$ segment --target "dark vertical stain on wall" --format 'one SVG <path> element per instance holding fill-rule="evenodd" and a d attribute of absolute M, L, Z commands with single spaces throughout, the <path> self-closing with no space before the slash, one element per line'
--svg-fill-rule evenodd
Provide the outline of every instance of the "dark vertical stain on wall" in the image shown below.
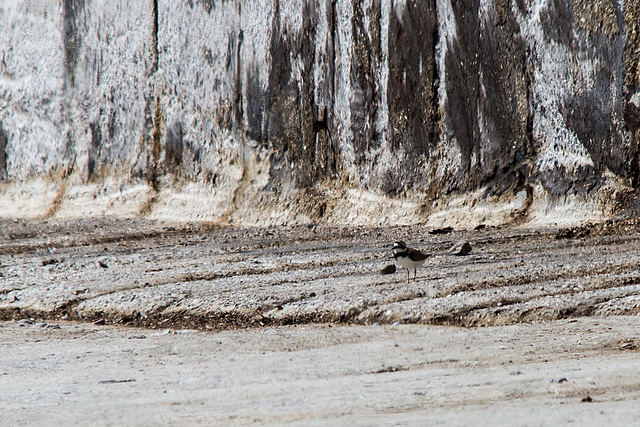
<path fill-rule="evenodd" d="M 545 37 L 557 43 L 569 46 L 572 40 L 572 17 L 571 2 L 563 0 L 550 0 L 547 5 L 540 10 L 540 19 Z"/>
<path fill-rule="evenodd" d="M 159 163 L 162 152 L 162 131 L 165 126 L 164 116 L 159 95 L 154 98 L 146 100 L 144 112 L 145 121 L 143 131 L 139 143 L 139 152 L 130 172 L 132 176 L 145 179 L 155 192 L 159 189 L 159 176 L 162 171 Z"/>
<path fill-rule="evenodd" d="M 8 138 L 6 133 L 1 122 L 0 125 L 0 180 L 6 180 L 8 176 L 7 169 L 7 152 Z"/>
<path fill-rule="evenodd" d="M 287 122 L 295 117 L 297 109 L 291 98 L 297 99 L 297 91 L 291 81 L 291 67 L 289 51 L 289 42 L 282 32 L 279 0 L 274 0 L 273 20 L 271 26 L 271 36 L 269 50 L 271 61 L 265 105 L 266 103 L 268 114 L 265 118 L 265 128 L 263 141 L 267 142 L 273 150 L 270 172 L 271 181 L 279 181 L 278 177 L 291 173 L 290 165 L 287 161 L 287 154 L 289 150 L 288 142 L 283 131 L 288 127 Z"/>
<path fill-rule="evenodd" d="M 353 141 L 357 164 L 361 164 L 367 157 L 369 153 L 377 148 L 381 142 L 381 135 L 375 134 L 375 122 L 380 102 L 380 91 L 376 77 L 381 59 L 380 42 L 380 20 L 381 6 L 379 0 L 373 0 L 370 10 L 364 9 L 364 2 L 360 0 L 354 0 L 352 25 L 353 45 L 352 74 L 355 78 L 352 86 L 351 115 L 351 121 Z M 366 25 L 365 17 L 369 18 L 370 26 Z"/>
<path fill-rule="evenodd" d="M 183 129 L 181 121 L 176 121 L 167 127 L 164 150 L 165 156 L 165 170 L 176 173 L 179 169 L 182 163 L 184 143 L 183 142 Z"/>
<path fill-rule="evenodd" d="M 242 68 L 243 67 L 241 54 L 244 37 L 243 29 L 239 29 L 237 34 L 235 37 L 235 56 L 234 60 L 235 64 L 234 77 L 234 98 L 232 102 L 232 106 L 234 117 L 234 124 L 242 130 L 244 121 L 243 118 L 244 113 L 243 109 Z"/>
<path fill-rule="evenodd" d="M 84 0 L 63 0 L 62 8 L 63 20 L 63 37 L 65 72 L 65 88 L 71 88 L 74 86 L 75 74 L 75 69 L 78 59 L 78 52 L 82 42 L 80 33 L 78 28 L 79 24 L 80 16 L 83 10 L 85 2 Z"/>
<path fill-rule="evenodd" d="M 87 172 L 87 179 L 90 180 L 95 177 L 96 162 L 98 161 L 98 156 L 100 148 L 102 141 L 102 135 L 99 124 L 95 122 L 91 122 L 89 127 L 91 134 L 91 138 L 88 149 Z"/>
<path fill-rule="evenodd" d="M 594 86 L 591 90 L 577 93 L 567 101 L 565 105 L 561 106 L 561 112 L 569 128 L 574 132 L 583 146 L 587 149 L 594 164 L 583 176 L 574 177 L 570 176 L 556 177 L 555 180 L 559 182 L 572 180 L 558 190 L 562 192 L 571 191 L 583 192 L 596 189 L 603 180 L 601 174 L 608 167 L 612 172 L 621 176 L 626 175 L 626 167 L 618 154 L 612 151 L 612 143 L 621 143 L 619 132 L 612 128 L 612 112 L 610 84 L 610 76 L 606 71 L 601 69 L 595 75 Z"/>
<path fill-rule="evenodd" d="M 405 156 L 394 177 L 390 175 L 382 185 L 384 191 L 391 194 L 399 191 L 424 185 L 424 164 L 429 159 L 432 148 L 437 145 L 439 133 L 439 115 L 438 111 L 435 50 L 437 42 L 437 21 L 435 1 L 408 0 L 403 10 L 392 10 L 390 14 L 388 41 L 389 49 L 388 56 L 389 74 L 387 83 L 389 119 L 389 139 L 393 149 L 403 152 Z M 405 179 L 408 174 L 413 177 L 409 180 Z"/>
<path fill-rule="evenodd" d="M 264 125 L 265 111 L 265 95 L 260 83 L 258 66 L 255 63 L 248 67 L 246 72 L 245 105 L 246 131 L 246 136 L 252 140 L 264 143 L 266 140 Z"/>
<path fill-rule="evenodd" d="M 316 1 L 308 0 L 303 4 L 301 32 L 294 36 L 294 47 L 299 49 L 296 55 L 302 66 L 300 79 L 297 83 L 299 94 L 298 104 L 299 112 L 299 121 L 296 126 L 299 138 L 292 138 L 290 144 L 291 150 L 289 154 L 289 159 L 294 165 L 294 176 L 301 187 L 309 187 L 318 179 L 318 163 L 316 141 L 316 136 L 314 132 L 315 100 L 314 93 L 315 83 L 314 72 L 315 46 L 317 19 Z"/>
<path fill-rule="evenodd" d="M 475 47 L 478 52 L 479 82 L 478 95 L 485 136 L 489 145 L 483 149 L 476 148 L 481 160 L 481 171 L 478 176 L 470 179 L 482 185 L 489 185 L 491 191 L 499 194 L 507 192 L 523 184 L 522 177 L 529 174 L 526 169 L 527 159 L 535 154 L 531 136 L 532 128 L 532 117 L 530 113 L 530 84 L 527 77 L 530 73 L 527 61 L 527 50 L 522 39 L 519 35 L 519 27 L 513 14 L 509 0 L 495 0 L 495 11 L 479 29 L 479 38 Z"/>
<path fill-rule="evenodd" d="M 274 152 L 271 159 L 271 168 L 270 172 L 275 184 L 291 174 L 296 184 L 303 188 L 311 185 L 322 175 L 325 163 L 324 148 L 317 146 L 314 128 L 317 108 L 314 97 L 314 82 L 315 34 L 317 22 L 317 11 L 311 6 L 309 1 L 305 2 L 301 11 L 302 27 L 299 31 L 283 27 L 281 21 L 279 0 L 274 2 L 274 14 L 270 47 L 271 64 L 266 99 L 267 111 L 265 135 Z M 292 77 L 291 57 L 301 65 L 300 80 Z"/>
<path fill-rule="evenodd" d="M 578 57 L 588 57 L 593 61 L 595 70 L 591 78 L 592 84 L 586 89 L 576 91 L 561 107 L 561 113 L 569 129 L 575 133 L 581 144 L 585 147 L 594 163 L 594 167 L 585 167 L 583 172 L 575 176 L 563 177 L 563 181 L 573 180 L 558 190 L 565 191 L 587 192 L 597 189 L 604 180 L 603 173 L 606 169 L 621 177 L 628 177 L 631 172 L 629 168 L 629 148 L 625 141 L 624 131 L 618 124 L 623 115 L 623 104 L 613 99 L 620 96 L 623 84 L 624 18 L 622 11 L 616 7 L 615 2 L 609 2 L 610 8 L 599 8 L 586 19 L 573 15 L 578 11 L 570 10 L 565 13 L 573 37 L 566 41 Z M 590 22 L 597 23 L 595 28 Z M 588 43 L 580 42 L 587 39 Z"/>
<path fill-rule="evenodd" d="M 153 128 L 151 144 L 150 163 L 147 165 L 148 169 L 148 180 L 155 192 L 159 190 L 159 184 L 158 176 L 160 173 L 160 167 L 159 162 L 162 148 L 161 146 L 162 130 L 164 123 L 164 119 L 160 97 L 156 95 L 155 104 L 155 108 L 153 118 Z"/>
<path fill-rule="evenodd" d="M 636 1 L 628 1 L 625 5 L 625 15 L 624 19 L 626 28 L 626 43 L 624 49 L 624 82 L 625 96 L 624 117 L 626 126 L 629 133 L 629 144 L 630 148 L 629 159 L 629 174 L 634 188 L 640 187 L 640 74 L 640 2 Z M 634 96 L 636 96 L 635 102 L 630 99 Z"/>
<path fill-rule="evenodd" d="M 477 46 L 479 39 L 478 0 L 466 0 L 452 3 L 459 37 L 448 44 L 445 62 L 446 100 L 445 106 L 447 127 L 449 140 L 455 139 L 461 153 L 461 167 L 459 180 L 454 184 L 461 188 L 474 186 L 468 182 L 473 173 L 472 167 L 473 156 L 477 165 L 480 160 L 480 133 L 478 120 L 479 96 L 479 60 Z"/>
<path fill-rule="evenodd" d="M 158 45 L 159 41 L 158 37 L 159 25 L 159 19 L 158 0 L 152 0 L 152 62 L 150 71 L 150 75 L 155 73 L 158 69 L 159 65 L 159 47 Z"/>
<path fill-rule="evenodd" d="M 337 17 L 335 5 L 335 1 L 328 1 L 327 21 L 329 26 L 328 33 L 328 39 L 326 43 L 326 80 L 323 85 L 324 95 L 323 101 L 326 108 L 325 123 L 327 128 L 324 136 L 325 152 L 325 156 L 323 160 L 325 175 L 329 176 L 337 173 L 339 161 L 339 149 L 337 140 L 331 136 L 337 134 L 337 127 L 338 123 L 334 119 L 336 115 L 333 108 L 335 103 L 335 88 L 336 84 L 335 79 L 336 46 L 337 28 Z"/>
<path fill-rule="evenodd" d="M 312 65 L 313 69 L 318 69 L 317 79 L 313 82 L 315 87 L 311 88 L 312 95 L 313 135 L 315 139 L 314 156 L 314 179 L 318 179 L 333 176 L 337 173 L 339 152 L 337 139 L 332 136 L 337 133 L 334 108 L 335 66 L 336 20 L 335 1 L 326 1 L 324 9 L 320 4 L 318 13 L 324 13 L 327 24 L 327 39 L 324 44 L 315 47 L 315 61 Z M 371 22 L 372 25 L 378 24 Z"/>
<path fill-rule="evenodd" d="M 631 101 L 628 101 L 625 108 L 625 121 L 630 135 L 630 139 L 629 143 L 630 147 L 629 173 L 633 187 L 637 189 L 640 185 L 640 166 L 639 162 L 640 142 L 640 107 Z"/>
<path fill-rule="evenodd" d="M 528 173 L 526 169 L 527 159 L 536 151 L 531 138 L 532 122 L 530 110 L 530 72 L 524 42 L 519 35 L 518 25 L 507 0 L 497 0 L 494 11 L 488 16 L 479 17 L 479 1 L 468 0 L 453 3 L 459 38 L 449 43 L 445 60 L 446 98 L 445 110 L 449 141 L 455 140 L 461 152 L 462 168 L 452 189 L 468 190 L 487 185 L 492 193 L 503 193 L 523 184 L 522 177 Z"/>

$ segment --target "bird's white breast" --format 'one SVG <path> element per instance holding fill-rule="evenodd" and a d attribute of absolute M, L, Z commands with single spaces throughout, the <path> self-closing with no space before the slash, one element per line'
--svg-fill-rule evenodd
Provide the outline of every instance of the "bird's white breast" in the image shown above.
<path fill-rule="evenodd" d="M 396 260 L 399 265 L 405 268 L 410 269 L 414 269 L 420 266 L 425 263 L 426 259 L 418 261 L 413 261 L 408 257 L 398 257 Z"/>

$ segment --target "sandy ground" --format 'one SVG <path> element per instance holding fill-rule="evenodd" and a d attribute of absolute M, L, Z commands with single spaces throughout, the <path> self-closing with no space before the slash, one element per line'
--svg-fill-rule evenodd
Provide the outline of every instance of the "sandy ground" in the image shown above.
<path fill-rule="evenodd" d="M 63 322 L 48 326 L 11 321 L 0 324 L 0 415 L 4 425 L 224 425 L 257 423 L 306 425 L 398 425 L 636 425 L 640 417 L 640 360 L 635 346 L 624 345 L 639 336 L 640 324 L 635 316 L 556 321 L 542 324 L 470 329 L 419 325 L 377 326 L 289 326 L 238 331 L 206 332 L 187 330 L 155 330 L 91 325 Z"/>
<path fill-rule="evenodd" d="M 637 221 L 614 221 L 577 228 L 536 230 L 484 228 L 466 232 L 412 228 L 324 228 L 315 226 L 280 229 L 228 229 L 203 225 L 171 225 L 140 221 L 0 221 L 0 417 L 5 425 L 85 425 L 298 424 L 559 425 L 630 425 L 640 419 L 640 317 L 640 238 Z M 404 271 L 382 276 L 380 269 L 392 263 L 389 244 L 396 238 L 434 254 L 408 285 Z M 470 243 L 473 251 L 465 256 L 453 256 L 448 250 L 463 240 Z"/>

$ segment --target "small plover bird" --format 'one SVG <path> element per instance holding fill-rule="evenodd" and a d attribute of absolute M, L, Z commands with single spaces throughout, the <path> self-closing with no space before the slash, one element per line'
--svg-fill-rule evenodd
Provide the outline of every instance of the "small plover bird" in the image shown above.
<path fill-rule="evenodd" d="M 393 246 L 393 254 L 395 259 L 398 264 L 407 270 L 407 283 L 409 283 L 410 271 L 412 268 L 414 271 L 414 281 L 416 278 L 417 272 L 417 268 L 425 263 L 426 259 L 430 256 L 416 249 L 408 248 L 403 241 L 396 241 Z"/>

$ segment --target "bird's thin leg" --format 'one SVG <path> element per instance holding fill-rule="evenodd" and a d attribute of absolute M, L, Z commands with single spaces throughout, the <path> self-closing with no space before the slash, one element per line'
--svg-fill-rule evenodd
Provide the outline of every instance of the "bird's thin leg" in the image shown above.
<path fill-rule="evenodd" d="M 414 282 L 416 279 L 417 273 L 417 269 L 414 269 Z"/>
<path fill-rule="evenodd" d="M 407 284 L 409 284 L 410 275 L 410 271 L 407 267 Z"/>

